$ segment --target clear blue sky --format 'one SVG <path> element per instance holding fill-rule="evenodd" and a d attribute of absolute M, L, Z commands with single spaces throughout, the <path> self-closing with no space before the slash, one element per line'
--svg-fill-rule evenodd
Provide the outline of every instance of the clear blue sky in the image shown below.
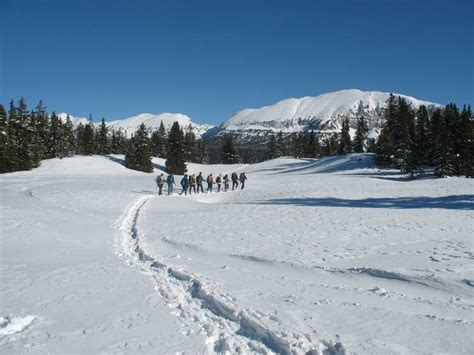
<path fill-rule="evenodd" d="M 288 97 L 311 96 L 342 89 L 353 88 L 401 93 L 440 103 L 473 103 L 473 25 L 474 1 L 436 0 L 285 1 L 165 0 L 0 0 L 0 102 L 6 105 L 11 98 L 25 97 L 32 107 L 42 98 L 50 110 L 65 111 L 78 116 L 92 115 L 96 121 L 103 117 L 109 120 L 123 118 L 142 112 L 181 112 L 189 115 L 197 122 L 219 123 L 241 109 L 266 105 Z"/>

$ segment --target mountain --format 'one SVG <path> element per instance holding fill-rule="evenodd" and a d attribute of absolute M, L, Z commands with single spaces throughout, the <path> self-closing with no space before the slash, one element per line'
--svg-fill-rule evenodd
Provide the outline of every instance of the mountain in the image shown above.
<path fill-rule="evenodd" d="M 339 130 L 343 117 L 350 117 L 351 127 L 355 128 L 356 116 L 363 116 L 367 118 L 370 129 L 375 130 L 379 128 L 385 102 L 391 93 L 375 92 L 366 92 L 354 89 L 323 94 L 315 97 L 291 98 L 280 101 L 275 104 L 256 109 L 245 109 L 238 112 L 220 126 L 218 134 L 229 133 L 233 134 L 258 135 L 280 131 L 288 133 L 313 130 L 323 132 Z M 416 108 L 422 105 L 426 105 L 429 111 L 434 109 L 439 104 L 420 100 L 404 95 L 394 94 L 404 98 Z"/>
<path fill-rule="evenodd" d="M 214 127 L 214 126 L 207 124 L 197 124 L 191 121 L 190 117 L 186 115 L 178 113 L 163 113 L 156 115 L 149 113 L 144 113 L 120 120 L 110 121 L 106 121 L 107 128 L 123 130 L 126 135 L 130 137 L 138 128 L 143 122 L 146 127 L 153 131 L 159 128 L 161 120 L 168 131 L 176 120 L 182 128 L 186 129 L 190 124 L 193 131 L 198 138 L 202 136 L 205 132 Z M 69 116 L 74 125 L 82 124 L 86 124 L 90 121 L 85 118 L 81 118 L 70 115 Z M 64 121 L 66 120 L 67 114 L 61 112 L 58 116 Z M 93 122 L 97 126 L 101 122 Z"/>

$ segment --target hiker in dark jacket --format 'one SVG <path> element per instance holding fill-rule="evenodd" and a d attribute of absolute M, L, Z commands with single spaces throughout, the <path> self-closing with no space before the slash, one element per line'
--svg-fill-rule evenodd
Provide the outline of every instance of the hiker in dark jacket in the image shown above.
<path fill-rule="evenodd" d="M 222 180 L 222 176 L 220 173 L 219 175 L 216 179 L 217 189 L 219 193 L 221 189 Z"/>
<path fill-rule="evenodd" d="M 243 171 L 240 175 L 239 179 L 241 183 L 241 189 L 244 189 L 245 185 L 245 180 L 246 182 L 247 178 L 244 172 Z"/>
<path fill-rule="evenodd" d="M 224 191 L 227 191 L 229 188 L 229 178 L 227 174 L 225 174 L 223 178 L 224 186 Z"/>
<path fill-rule="evenodd" d="M 201 171 L 197 177 L 196 178 L 197 186 L 197 190 L 198 194 L 200 189 L 202 193 L 204 192 L 203 189 L 203 177 Z"/>
<path fill-rule="evenodd" d="M 195 191 L 193 192 L 196 193 L 196 179 L 195 174 L 193 174 L 189 176 L 189 192 L 191 195 L 191 191 Z"/>
<path fill-rule="evenodd" d="M 237 173 L 233 172 L 231 176 L 232 184 L 232 190 L 234 190 L 234 188 L 238 188 L 238 178 Z"/>
<path fill-rule="evenodd" d="M 213 186 L 214 180 L 212 174 L 209 174 L 207 178 L 207 183 L 208 185 L 207 192 L 211 192 L 212 193 Z"/>
<path fill-rule="evenodd" d="M 182 189 L 181 196 L 184 193 L 186 196 L 189 186 L 189 181 L 187 175 L 185 174 L 181 180 L 180 185 L 181 183 Z"/>
<path fill-rule="evenodd" d="M 161 174 L 160 175 L 156 177 L 156 180 L 157 186 L 159 190 L 158 195 L 162 195 L 162 191 L 165 181 L 164 176 L 165 175 Z"/>
<path fill-rule="evenodd" d="M 174 182 L 174 178 L 173 174 L 169 174 L 166 180 L 168 188 L 168 195 L 172 195 L 173 194 Z"/>

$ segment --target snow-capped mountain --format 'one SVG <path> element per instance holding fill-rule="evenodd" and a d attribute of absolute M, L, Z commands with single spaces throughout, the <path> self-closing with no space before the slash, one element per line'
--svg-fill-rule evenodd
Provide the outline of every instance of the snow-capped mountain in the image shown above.
<path fill-rule="evenodd" d="M 73 125 L 78 125 L 81 123 L 85 125 L 85 124 L 89 123 L 89 119 L 81 117 L 77 117 L 66 113 L 59 113 L 58 116 L 63 122 L 66 122 L 68 115 Z"/>
<path fill-rule="evenodd" d="M 127 136 L 131 136 L 143 122 L 146 127 L 152 131 L 157 129 L 160 127 L 160 123 L 163 122 L 165 129 L 168 131 L 176 120 L 182 128 L 185 129 L 191 125 L 193 131 L 197 137 L 201 137 L 205 132 L 214 127 L 214 126 L 207 124 L 197 124 L 191 121 L 190 117 L 186 115 L 178 113 L 163 113 L 156 115 L 149 113 L 144 113 L 120 120 L 110 121 L 106 121 L 106 125 L 110 128 L 123 130 Z M 85 124 L 89 123 L 89 119 L 74 116 L 69 114 L 70 119 L 74 125 Z M 67 113 L 60 113 L 58 116 L 65 122 L 68 115 Z M 93 122 L 96 126 L 100 124 L 100 122 Z"/>
<path fill-rule="evenodd" d="M 163 113 L 156 115 L 148 113 L 142 113 L 125 119 L 107 122 L 108 128 L 120 129 L 124 130 L 127 135 L 129 136 L 138 129 L 138 128 L 143 122 L 146 127 L 152 130 L 158 129 L 162 121 L 166 130 L 170 129 L 174 122 L 178 122 L 180 126 L 184 129 L 191 126 L 196 136 L 199 137 L 214 126 L 207 124 L 197 124 L 191 121 L 190 117 L 186 115 L 178 113 Z"/>
<path fill-rule="evenodd" d="M 319 131 L 331 131 L 339 129 L 342 118 L 346 116 L 351 120 L 351 126 L 355 126 L 356 117 L 361 115 L 367 118 L 370 129 L 378 128 L 383 114 L 382 110 L 386 100 L 390 94 L 381 92 L 366 92 L 355 89 L 351 89 L 321 95 L 314 97 L 291 98 L 280 101 L 275 104 L 256 109 L 245 109 L 239 112 L 220 125 L 220 133 L 233 133 L 256 134 L 281 131 L 285 133 L 314 130 Z M 416 108 L 423 104 L 430 110 L 439 105 L 404 95 L 394 94 L 404 98 Z"/>

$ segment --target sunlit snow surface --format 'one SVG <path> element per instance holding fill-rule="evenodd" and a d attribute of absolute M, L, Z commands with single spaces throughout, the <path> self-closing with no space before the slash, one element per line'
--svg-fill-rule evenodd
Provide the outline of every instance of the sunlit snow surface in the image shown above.
<path fill-rule="evenodd" d="M 310 350 L 333 353 L 396 353 L 469 352 L 473 347 L 473 233 L 474 201 L 472 180 L 463 178 L 407 180 L 396 171 L 375 169 L 370 155 L 354 155 L 317 160 L 282 158 L 254 165 L 188 166 L 193 173 L 213 174 L 246 171 L 249 180 L 244 191 L 186 196 L 156 196 L 153 175 L 126 170 L 121 164 L 123 157 L 81 157 L 45 161 L 38 170 L 0 175 L 0 353 L 149 353 L 258 352 L 303 353 Z M 155 174 L 165 161 L 155 159 Z"/>

